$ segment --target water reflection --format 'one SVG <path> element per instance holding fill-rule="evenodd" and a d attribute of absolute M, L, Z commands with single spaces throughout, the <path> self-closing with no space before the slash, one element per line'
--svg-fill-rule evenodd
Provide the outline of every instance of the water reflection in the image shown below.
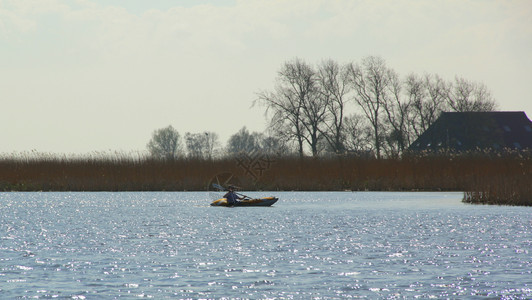
<path fill-rule="evenodd" d="M 426 297 L 449 298 L 479 296 L 523 298 L 532 298 L 531 284 L 532 209 L 526 208 L 462 205 L 460 193 L 286 193 L 274 193 L 282 199 L 271 208 L 233 208 L 209 207 L 210 199 L 208 193 L 1 193 L 0 212 L 3 218 L 0 224 L 0 298 L 29 297 L 117 297 L 121 296 L 193 298 L 242 297 L 247 298 L 336 298 L 359 297 L 376 298 Z M 265 193 L 246 193 L 259 196 Z"/>

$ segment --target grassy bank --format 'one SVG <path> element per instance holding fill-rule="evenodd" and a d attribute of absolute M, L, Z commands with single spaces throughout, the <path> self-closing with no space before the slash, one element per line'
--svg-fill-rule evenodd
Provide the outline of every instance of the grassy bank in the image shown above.
<path fill-rule="evenodd" d="M 442 154 L 406 155 L 399 159 L 377 159 L 353 157 L 313 158 L 254 157 L 241 157 L 212 160 L 182 159 L 168 161 L 122 155 L 78 157 L 34 155 L 30 157 L 18 156 L 0 156 L 0 190 L 7 191 L 162 191 L 207 190 L 213 180 L 221 183 L 230 182 L 249 190 L 358 190 L 403 191 L 421 190 L 430 191 L 466 191 L 464 201 L 472 203 L 523 205 L 532 205 L 532 155 L 515 153 L 501 155 L 476 153 L 458 155 Z"/>

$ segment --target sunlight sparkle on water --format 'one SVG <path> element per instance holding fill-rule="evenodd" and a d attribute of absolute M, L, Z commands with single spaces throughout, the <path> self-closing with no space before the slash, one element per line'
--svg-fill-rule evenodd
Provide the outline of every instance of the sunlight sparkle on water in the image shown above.
<path fill-rule="evenodd" d="M 0 212 L 3 218 L 0 228 L 0 298 L 35 297 L 69 297 L 77 299 L 128 296 L 160 298 L 209 298 L 232 297 L 257 298 L 346 298 L 350 297 L 379 298 L 397 297 L 450 298 L 474 296 L 525 299 L 532 297 L 532 260 L 530 254 L 532 243 L 532 209 L 519 207 L 473 206 L 461 203 L 462 193 L 279 192 L 275 193 L 248 193 L 252 196 L 278 196 L 281 200 L 272 207 L 240 208 L 209 207 L 210 194 L 201 192 L 192 193 L 0 193 Z"/>

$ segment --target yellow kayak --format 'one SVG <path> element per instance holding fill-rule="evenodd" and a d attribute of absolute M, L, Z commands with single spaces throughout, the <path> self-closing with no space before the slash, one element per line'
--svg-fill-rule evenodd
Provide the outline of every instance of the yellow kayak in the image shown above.
<path fill-rule="evenodd" d="M 232 205 L 228 203 L 226 198 L 222 198 L 214 201 L 209 205 L 214 206 L 226 206 L 224 207 L 231 206 L 270 206 L 277 202 L 278 198 L 274 197 L 264 197 L 262 198 L 252 199 L 248 199 L 240 200 L 233 204 Z"/>

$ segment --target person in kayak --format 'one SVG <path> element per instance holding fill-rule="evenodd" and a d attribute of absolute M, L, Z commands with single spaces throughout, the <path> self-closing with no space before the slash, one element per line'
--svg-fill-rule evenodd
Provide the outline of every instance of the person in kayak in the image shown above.
<path fill-rule="evenodd" d="M 237 200 L 244 199 L 243 197 L 239 197 L 234 191 L 235 188 L 233 186 L 229 186 L 228 188 L 228 192 L 224 195 L 224 198 L 226 198 L 228 204 L 233 205 L 239 201 Z"/>

